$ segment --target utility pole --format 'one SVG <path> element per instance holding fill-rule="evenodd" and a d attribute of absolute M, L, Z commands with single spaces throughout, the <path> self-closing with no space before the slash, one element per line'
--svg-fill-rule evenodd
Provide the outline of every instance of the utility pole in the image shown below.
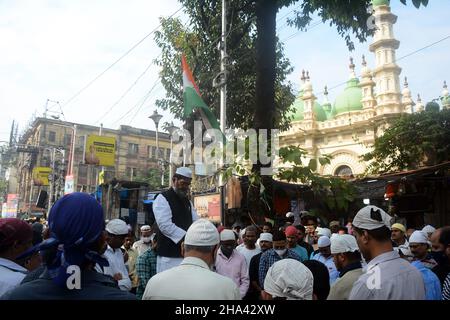
<path fill-rule="evenodd" d="M 70 175 L 73 175 L 74 161 L 75 156 L 76 138 L 77 126 L 75 123 L 73 126 L 73 135 L 71 151 L 70 168 Z"/>
<path fill-rule="evenodd" d="M 48 217 L 52 205 L 52 201 L 54 193 L 55 184 L 54 181 L 56 176 L 55 173 L 55 164 L 56 152 L 56 148 L 54 147 L 52 148 L 51 159 L 51 174 L 48 176 L 51 177 L 51 178 L 49 182 L 48 202 L 47 213 L 47 217 Z"/>
<path fill-rule="evenodd" d="M 226 124 L 226 114 L 227 92 L 227 88 L 226 84 L 227 80 L 227 73 L 226 68 L 228 61 L 228 57 L 226 51 L 227 24 L 226 15 L 227 12 L 226 7 L 226 0 L 222 0 L 222 31 L 220 45 L 219 43 L 221 62 L 220 69 L 220 73 L 216 79 L 219 78 L 219 82 L 213 83 L 214 86 L 220 86 L 220 129 L 225 136 Z M 221 219 L 222 223 L 225 223 L 225 184 L 222 177 L 221 173 L 219 173 L 219 185 L 221 196 Z M 223 168 L 224 164 L 224 153 L 222 150 L 222 155 L 220 158 L 219 168 L 219 172 Z M 223 144 L 224 148 L 225 146 L 224 142 Z"/>
<path fill-rule="evenodd" d="M 99 173 L 104 171 L 105 169 L 105 167 L 104 166 L 100 166 L 100 172 L 96 166 L 95 168 L 95 172 L 96 176 L 95 180 L 96 182 L 95 187 L 96 189 L 99 183 Z M 103 123 L 100 124 L 99 132 L 99 136 L 102 136 L 103 128 Z"/>
<path fill-rule="evenodd" d="M 226 17 L 226 0 L 222 0 L 222 30 L 220 47 L 221 49 L 221 78 L 222 78 L 220 90 L 220 128 L 223 133 L 225 133 L 226 125 L 226 114 L 227 92 L 227 85 L 226 87 L 227 77 L 226 66 L 228 58 L 226 51 L 226 26 L 227 22 Z"/>

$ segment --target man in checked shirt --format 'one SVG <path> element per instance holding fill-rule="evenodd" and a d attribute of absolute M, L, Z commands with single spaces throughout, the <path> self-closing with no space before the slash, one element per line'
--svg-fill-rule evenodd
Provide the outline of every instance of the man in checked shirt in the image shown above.
<path fill-rule="evenodd" d="M 147 250 L 141 255 L 138 258 L 136 264 L 136 270 L 139 284 L 137 288 L 136 295 L 138 299 L 142 299 L 142 297 L 146 288 L 147 283 L 150 279 L 152 277 L 157 273 L 156 270 L 157 259 L 155 251 L 156 246 L 157 242 L 156 234 L 152 234 L 153 239 L 151 241 L 151 248 Z"/>

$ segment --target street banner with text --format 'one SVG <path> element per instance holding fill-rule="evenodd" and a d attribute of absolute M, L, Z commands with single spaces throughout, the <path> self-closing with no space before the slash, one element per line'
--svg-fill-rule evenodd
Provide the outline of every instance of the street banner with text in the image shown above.
<path fill-rule="evenodd" d="M 33 182 L 35 186 L 48 186 L 49 184 L 49 176 L 52 172 L 52 169 L 49 167 L 35 167 L 32 172 Z"/>
<path fill-rule="evenodd" d="M 85 164 L 91 164 L 101 166 L 115 166 L 115 154 L 116 142 L 114 137 L 101 136 L 97 135 L 88 135 L 86 139 L 85 154 Z"/>

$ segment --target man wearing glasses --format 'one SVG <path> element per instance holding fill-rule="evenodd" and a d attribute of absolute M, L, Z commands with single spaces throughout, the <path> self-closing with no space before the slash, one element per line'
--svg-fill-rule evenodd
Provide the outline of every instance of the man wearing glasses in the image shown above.
<path fill-rule="evenodd" d="M 188 198 L 190 185 L 192 178 L 192 170 L 186 167 L 179 167 L 176 171 L 172 179 L 173 184 L 171 188 L 157 196 L 153 204 L 153 210 L 158 228 L 157 229 L 157 239 L 158 239 L 156 251 L 157 255 L 157 273 L 164 271 L 177 266 L 182 262 L 183 258 L 181 250 L 181 246 L 187 230 L 193 222 L 199 218 L 192 203 Z"/>

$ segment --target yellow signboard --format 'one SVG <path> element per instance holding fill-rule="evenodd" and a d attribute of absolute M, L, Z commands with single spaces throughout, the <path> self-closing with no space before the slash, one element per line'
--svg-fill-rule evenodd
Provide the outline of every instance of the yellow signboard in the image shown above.
<path fill-rule="evenodd" d="M 115 166 L 115 152 L 116 142 L 114 137 L 110 137 L 94 135 L 88 135 L 86 141 L 86 145 L 85 164 L 92 164 L 102 166 Z"/>
<path fill-rule="evenodd" d="M 49 184 L 49 176 L 53 170 L 49 167 L 35 167 L 32 172 L 33 181 L 34 185 L 39 186 L 48 186 Z"/>

